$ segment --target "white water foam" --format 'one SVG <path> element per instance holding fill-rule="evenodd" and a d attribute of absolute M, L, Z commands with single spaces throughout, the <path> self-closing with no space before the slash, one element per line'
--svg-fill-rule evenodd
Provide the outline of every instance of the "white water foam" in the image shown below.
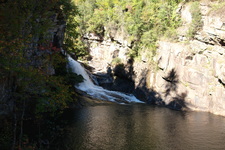
<path fill-rule="evenodd" d="M 82 75 L 84 79 L 84 81 L 75 87 L 85 92 L 93 97 L 98 99 L 121 103 L 143 103 L 143 102 L 139 100 L 133 95 L 128 95 L 120 92 L 114 91 L 110 91 L 103 88 L 94 84 L 91 80 L 89 76 L 85 70 L 81 65 L 81 64 L 73 59 L 69 56 L 68 57 L 69 67 L 71 68 L 72 72 L 73 72 L 79 75 Z"/>

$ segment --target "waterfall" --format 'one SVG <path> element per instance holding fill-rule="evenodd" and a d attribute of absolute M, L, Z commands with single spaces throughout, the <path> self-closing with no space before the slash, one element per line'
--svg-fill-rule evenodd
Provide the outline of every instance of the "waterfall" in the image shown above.
<path fill-rule="evenodd" d="M 85 70 L 80 63 L 76 61 L 69 56 L 68 57 L 68 64 L 72 71 L 73 72 L 79 75 L 82 75 L 84 79 L 84 81 L 75 87 L 85 92 L 95 98 L 99 99 L 104 100 L 121 103 L 143 103 L 134 96 L 135 95 L 130 94 L 128 95 L 120 92 L 114 91 L 110 91 L 103 88 L 94 84 L 91 80 L 89 76 Z"/>

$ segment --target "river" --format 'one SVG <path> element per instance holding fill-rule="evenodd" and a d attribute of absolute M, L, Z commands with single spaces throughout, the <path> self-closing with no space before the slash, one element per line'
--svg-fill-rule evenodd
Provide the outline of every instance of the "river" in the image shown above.
<path fill-rule="evenodd" d="M 85 107 L 64 113 L 64 119 L 70 122 L 62 134 L 54 143 L 51 147 L 51 149 L 58 150 L 210 150 L 214 149 L 225 150 L 225 118 L 220 116 L 216 116 L 212 114 L 203 112 L 188 112 L 176 111 L 161 107 L 147 105 L 142 103 L 132 95 L 128 95 L 120 92 L 106 90 L 96 85 L 92 82 L 83 66 L 68 56 L 69 66 L 73 72 L 81 75 L 84 77 L 84 81 L 75 87 L 98 99 L 120 103 L 121 104 Z"/>
<path fill-rule="evenodd" d="M 67 112 L 64 115 L 70 118 L 71 122 L 61 137 L 56 140 L 56 145 L 51 148 L 55 150 L 131 150 L 215 150 L 225 150 L 225 118 L 208 113 L 202 112 L 188 112 L 176 111 L 165 108 L 140 104 L 133 104 L 131 105 L 111 105 L 88 107 Z"/>

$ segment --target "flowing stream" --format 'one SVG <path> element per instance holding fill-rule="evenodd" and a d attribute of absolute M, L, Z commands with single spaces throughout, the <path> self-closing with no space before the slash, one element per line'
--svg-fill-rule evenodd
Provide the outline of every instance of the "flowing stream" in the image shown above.
<path fill-rule="evenodd" d="M 69 63 L 69 67 L 73 70 L 71 71 L 79 75 L 82 75 L 84 79 L 84 81 L 75 87 L 85 92 L 93 97 L 98 99 L 121 103 L 144 103 L 139 100 L 133 95 L 130 94 L 130 95 L 115 91 L 111 91 L 104 89 L 101 87 L 94 84 L 91 80 L 89 76 L 85 70 L 81 65 L 81 64 L 69 56 L 68 57 Z"/>
<path fill-rule="evenodd" d="M 75 87 L 86 92 L 95 98 L 122 103 L 134 103 L 130 105 L 109 105 L 89 107 L 85 107 L 80 109 L 69 110 L 63 114 L 61 122 L 70 122 L 64 130 L 63 134 L 56 138 L 50 149 L 59 150 L 138 150 L 213 150 L 225 150 L 225 118 L 220 116 L 216 116 L 212 114 L 203 112 L 188 112 L 176 111 L 165 108 L 143 104 L 139 104 L 140 101 L 133 96 L 113 91 L 109 91 L 93 84 L 85 70 L 81 65 L 70 57 L 68 57 L 69 61 L 69 66 L 72 70 L 74 72 L 83 76 L 85 80 Z"/>

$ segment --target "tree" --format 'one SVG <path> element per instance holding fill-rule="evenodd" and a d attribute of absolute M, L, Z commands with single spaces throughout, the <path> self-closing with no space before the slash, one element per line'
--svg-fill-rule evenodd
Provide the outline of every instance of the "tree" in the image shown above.
<path fill-rule="evenodd" d="M 9 92 L 0 96 L 1 102 L 13 104 L 13 115 L 9 117 L 12 118 L 12 133 L 9 134 L 12 136 L 12 149 L 18 148 L 18 149 L 22 148 L 23 128 L 23 121 L 33 115 L 33 118 L 40 118 L 44 112 L 53 114 L 56 112 L 68 107 L 68 105 L 76 100 L 76 95 L 71 84 L 82 79 L 75 79 L 76 75 L 65 71 L 63 75 L 58 73 L 54 73 L 54 70 L 63 65 L 66 71 L 66 58 L 60 53 L 60 49 L 59 38 L 64 38 L 57 35 L 60 26 L 64 26 L 65 20 L 69 20 L 71 16 L 75 14 L 76 7 L 70 1 L 66 0 L 8 0 L 6 1 L 1 1 L 0 10 L 0 85 L 1 93 Z M 73 82 L 70 83 L 70 78 L 73 77 Z"/>

